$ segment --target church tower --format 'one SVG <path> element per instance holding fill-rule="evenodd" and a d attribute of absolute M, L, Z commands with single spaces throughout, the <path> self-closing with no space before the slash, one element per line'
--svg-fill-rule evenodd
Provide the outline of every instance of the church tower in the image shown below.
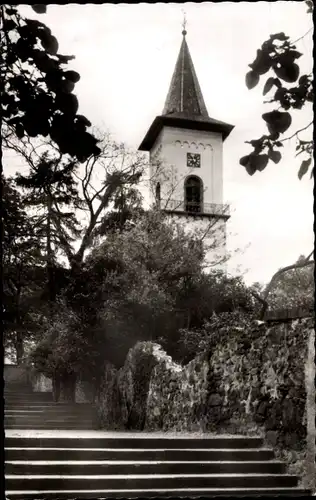
<path fill-rule="evenodd" d="M 229 217 L 228 206 L 223 204 L 223 166 L 222 157 L 223 143 L 234 127 L 226 123 L 210 118 L 203 97 L 186 40 L 186 31 L 184 25 L 182 42 L 162 114 L 155 118 L 138 150 L 150 152 L 150 170 L 151 200 L 174 219 L 183 224 L 186 230 L 200 235 L 208 249 L 206 259 L 209 265 L 224 262 L 226 254 L 226 222 Z"/>

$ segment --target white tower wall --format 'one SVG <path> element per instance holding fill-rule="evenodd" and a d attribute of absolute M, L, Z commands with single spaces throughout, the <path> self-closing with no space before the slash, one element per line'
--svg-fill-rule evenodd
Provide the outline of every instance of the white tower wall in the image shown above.
<path fill-rule="evenodd" d="M 217 264 L 216 268 L 226 269 L 225 263 L 226 251 L 226 219 L 215 215 L 219 215 L 226 210 L 223 206 L 223 148 L 221 134 L 209 132 L 170 127 L 164 127 L 158 137 L 150 152 L 151 176 L 152 183 L 151 192 L 151 202 L 155 203 L 156 184 L 160 182 L 161 198 L 161 208 L 167 210 L 168 216 L 182 225 L 187 233 L 191 233 L 203 237 L 206 247 L 213 247 L 206 253 L 206 266 Z M 184 208 L 185 192 L 184 187 L 185 179 L 190 175 L 197 175 L 203 182 L 203 214 L 192 214 L 186 213 Z M 187 156 L 189 152 L 201 154 L 201 167 L 191 168 L 187 167 Z"/>

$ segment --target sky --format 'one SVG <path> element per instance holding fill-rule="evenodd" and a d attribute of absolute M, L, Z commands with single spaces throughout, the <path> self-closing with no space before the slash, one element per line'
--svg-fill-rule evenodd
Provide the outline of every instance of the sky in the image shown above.
<path fill-rule="evenodd" d="M 187 41 L 209 114 L 213 118 L 233 124 L 235 128 L 224 144 L 224 201 L 231 204 L 231 218 L 228 223 L 228 248 L 233 251 L 240 250 L 228 264 L 228 271 L 232 274 L 242 273 L 248 285 L 254 281 L 267 282 L 277 269 L 294 262 L 302 254 L 308 255 L 314 247 L 313 218 L 313 184 L 308 175 L 299 182 L 297 175 L 301 158 L 295 159 L 295 140 L 288 141 L 283 151 L 283 160 L 277 165 L 271 164 L 262 172 L 250 177 L 239 163 L 239 159 L 250 151 L 245 141 L 260 137 L 266 131 L 261 114 L 270 110 L 269 105 L 263 105 L 262 87 L 265 81 L 249 92 L 245 84 L 245 75 L 256 55 L 256 51 L 271 34 L 283 31 L 296 41 L 312 27 L 312 21 L 304 2 L 287 1 L 272 2 L 213 2 L 174 4 L 88 4 L 48 5 L 47 15 L 36 15 L 29 6 L 20 6 L 21 12 L 31 18 L 38 19 L 47 24 L 59 41 L 59 53 L 77 56 L 70 64 L 71 68 L 79 72 L 81 77 L 74 91 L 79 100 L 79 113 L 84 114 L 93 124 L 111 132 L 117 140 L 124 142 L 136 150 L 156 115 L 161 114 L 182 39 L 183 10 L 187 19 Z M 299 60 L 303 73 L 312 71 L 312 32 L 297 43 L 297 49 L 305 54 Z M 312 120 L 312 109 L 307 109 L 295 114 L 288 136 Z"/>

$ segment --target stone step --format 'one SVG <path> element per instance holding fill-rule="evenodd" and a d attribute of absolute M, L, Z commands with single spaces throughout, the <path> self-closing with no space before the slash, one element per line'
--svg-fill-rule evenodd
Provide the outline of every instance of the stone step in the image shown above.
<path fill-rule="evenodd" d="M 33 391 L 31 387 L 27 386 L 23 388 L 17 387 L 16 388 L 12 387 L 9 388 L 9 387 L 4 386 L 4 388 L 3 392 L 4 396 L 9 396 L 14 395 L 12 396 L 19 395 L 32 395 L 34 391 Z"/>
<path fill-rule="evenodd" d="M 98 490 L 91 488 L 84 490 L 43 490 L 39 491 L 33 490 L 28 490 L 15 491 L 9 490 L 5 493 L 9 499 L 23 500 L 34 499 L 43 500 L 43 496 L 47 500 L 65 500 L 77 498 L 86 498 L 99 499 L 115 498 L 119 499 L 136 498 L 139 500 L 144 500 L 147 498 L 168 498 L 168 500 L 179 500 L 179 498 L 196 498 L 203 500 L 220 496 L 233 498 L 238 497 L 270 497 L 283 496 L 288 497 L 311 496 L 311 491 L 296 487 L 291 488 L 218 488 L 214 489 L 196 488 L 184 489 L 186 488 L 172 489 L 161 489 L 125 490 L 110 490 L 106 489 Z"/>
<path fill-rule="evenodd" d="M 32 414 L 42 414 L 44 413 L 61 415 L 71 414 L 75 413 L 76 414 L 95 414 L 98 412 L 92 407 L 83 407 L 81 408 L 79 404 L 78 406 L 69 406 L 61 408 L 55 408 L 54 406 L 48 407 L 39 406 L 29 407 L 13 407 L 5 408 L 5 415 Z"/>
<path fill-rule="evenodd" d="M 97 418 L 96 412 L 84 410 L 75 410 L 66 412 L 44 411 L 38 411 L 34 410 L 28 412 L 18 411 L 5 413 L 5 420 L 8 421 L 13 419 L 17 419 L 22 422 L 41 421 L 45 421 L 45 419 L 50 419 L 66 420 L 70 418 L 81 418 L 86 419 Z"/>
<path fill-rule="evenodd" d="M 14 422 L 35 424 L 39 422 L 40 423 L 44 421 L 54 421 L 58 422 L 62 421 L 67 422 L 82 420 L 86 420 L 88 421 L 92 420 L 96 420 L 93 415 L 89 414 L 85 412 L 80 413 L 54 414 L 48 413 L 40 414 L 42 413 L 36 414 L 32 413 L 28 414 L 24 414 L 6 415 L 4 421 L 5 425 L 8 423 L 16 423 Z"/>
<path fill-rule="evenodd" d="M 9 413 L 10 412 L 17 412 L 38 411 L 52 411 L 61 413 L 71 411 L 88 411 L 95 412 L 96 410 L 95 406 L 91 405 L 83 404 L 48 404 L 46 403 L 36 404 L 18 405 L 20 404 L 14 405 L 5 405 L 5 412 Z"/>
<path fill-rule="evenodd" d="M 29 408 L 38 408 L 36 407 L 43 408 L 54 408 L 62 410 L 62 409 L 72 407 L 88 407 L 95 408 L 95 405 L 91 404 L 87 405 L 87 404 L 74 403 L 66 402 L 56 402 L 48 400 L 36 400 L 28 401 L 16 401 L 12 402 L 5 401 L 5 409 L 16 408 L 22 408 L 20 409 Z"/>
<path fill-rule="evenodd" d="M 154 461 L 150 462 L 130 461 L 121 462 L 105 461 L 97 461 L 93 462 L 83 461 L 65 461 L 8 461 L 5 465 L 5 470 L 6 474 L 23 474 L 27 475 L 31 471 L 33 475 L 115 475 L 142 474 L 146 475 L 161 474 L 239 474 L 243 473 L 266 474 L 281 474 L 286 472 L 285 465 L 281 462 L 276 461 L 260 462 L 221 462 L 217 461 L 213 462 L 171 462 L 167 461 L 159 462 Z"/>
<path fill-rule="evenodd" d="M 26 488 L 34 490 L 58 490 L 89 489 L 92 483 L 95 489 L 135 489 L 139 490 L 156 488 L 160 489 L 183 488 L 224 488 L 228 486 L 232 488 L 283 488 L 296 487 L 299 479 L 295 476 L 284 474 L 192 474 L 171 475 L 173 474 L 157 475 L 119 475 L 115 476 L 107 475 L 16 475 L 5 474 L 5 480 L 6 490 L 21 490 Z"/>
<path fill-rule="evenodd" d="M 26 386 L 23 388 L 16 387 L 10 386 L 4 386 L 4 394 L 16 394 L 21 395 L 25 393 L 28 394 L 44 394 L 48 393 L 52 394 L 53 390 L 44 390 L 46 391 L 39 390 L 35 390 L 30 386 Z"/>
<path fill-rule="evenodd" d="M 4 395 L 4 397 L 5 405 L 18 403 L 20 404 L 29 403 L 44 402 L 49 401 L 54 402 L 52 394 L 48 393 L 35 393 L 37 394 L 27 395 Z"/>
<path fill-rule="evenodd" d="M 30 381 L 26 380 L 22 381 L 5 381 L 4 385 L 4 389 L 7 390 L 23 390 L 25 389 L 32 390 L 32 387 Z"/>
<path fill-rule="evenodd" d="M 138 461 L 162 461 L 164 460 L 173 461 L 248 461 L 265 462 L 274 458 L 274 453 L 272 449 L 233 449 L 224 450 L 212 449 L 193 449 L 185 450 L 169 449 L 165 450 L 161 449 L 106 449 L 98 448 L 94 449 L 72 448 L 61 448 L 55 447 L 54 441 L 51 448 L 46 448 L 32 447 L 32 445 L 17 443 L 8 445 L 8 438 L 5 439 L 5 460 L 72 460 L 100 460 L 123 461 L 129 460 Z"/>
<path fill-rule="evenodd" d="M 62 429 L 66 429 L 64 430 L 71 429 L 73 425 L 76 430 L 81 428 L 87 430 L 96 428 L 98 424 L 97 420 L 78 418 L 67 419 L 69 420 L 57 419 L 48 419 L 44 421 L 39 420 L 30 422 L 24 422 L 20 420 L 13 419 L 11 422 L 4 421 L 4 428 L 7 429 L 13 428 L 13 426 L 20 429 L 24 428 L 35 429 L 47 429 L 54 430 L 55 428 Z"/>
<path fill-rule="evenodd" d="M 25 447 L 54 448 L 94 448 L 153 449 L 220 449 L 249 449 L 260 448 L 263 444 L 263 439 L 256 437 L 223 437 L 219 436 L 211 437 L 198 437 L 194 436 L 190 437 L 142 437 L 137 435 L 134 437 L 126 437 L 122 434 L 118 437 L 94 437 L 88 438 L 79 436 L 59 437 L 54 436 L 50 437 L 5 437 L 5 447 Z"/>
<path fill-rule="evenodd" d="M 78 430 L 76 431 L 85 430 L 96 430 L 100 427 L 96 424 L 92 424 L 89 420 L 89 422 L 83 422 L 79 420 L 73 423 L 71 422 L 47 422 L 47 421 L 40 423 L 36 424 L 36 430 Z M 27 430 L 34 431 L 34 424 L 23 423 L 17 424 L 9 423 L 11 424 L 5 424 L 5 430 Z"/>
<path fill-rule="evenodd" d="M 124 499 L 129 498 L 136 498 L 139 500 L 144 500 L 148 498 L 168 498 L 168 500 L 179 500 L 179 498 L 195 498 L 201 500 L 206 500 L 210 498 L 225 497 L 235 498 L 250 497 L 254 496 L 258 498 L 282 496 L 280 497 L 292 497 L 311 496 L 311 491 L 300 488 L 257 488 L 235 489 L 183 489 L 161 490 L 156 489 L 152 490 L 91 490 L 71 490 L 66 492 L 60 491 L 7 491 L 8 498 L 13 498 L 18 500 L 37 499 L 43 500 L 43 494 L 46 500 L 64 500 L 76 498 L 94 499 L 97 498 L 100 500 L 110 498 Z"/>
<path fill-rule="evenodd" d="M 38 393 L 42 394 L 43 393 L 52 393 L 52 390 L 48 391 L 44 391 L 34 390 L 31 385 L 20 386 L 8 385 L 4 384 L 4 394 L 8 393 L 9 394 L 22 394 L 27 393 L 31 394 Z"/>

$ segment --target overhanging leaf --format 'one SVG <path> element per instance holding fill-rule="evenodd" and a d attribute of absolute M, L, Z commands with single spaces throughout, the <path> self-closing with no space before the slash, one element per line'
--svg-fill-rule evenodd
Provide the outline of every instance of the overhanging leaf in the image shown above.
<path fill-rule="evenodd" d="M 256 172 L 256 168 L 250 161 L 245 167 L 248 174 L 252 176 Z"/>
<path fill-rule="evenodd" d="M 266 73 L 271 68 L 272 60 L 270 56 L 269 50 L 265 49 L 259 49 L 261 50 L 257 50 L 257 56 L 253 63 L 248 66 L 256 73 L 260 75 L 262 75 Z"/>
<path fill-rule="evenodd" d="M 313 2 L 312 0 L 308 0 L 305 2 L 308 7 L 307 13 L 312 13 L 313 11 Z"/>
<path fill-rule="evenodd" d="M 290 64 L 283 65 L 280 67 L 274 67 L 274 71 L 277 76 L 283 80 L 289 83 L 293 83 L 298 79 L 300 70 L 298 65 L 292 62 L 288 63 Z"/>
<path fill-rule="evenodd" d="M 302 161 L 298 174 L 298 177 L 300 181 L 302 178 L 307 172 L 311 163 L 311 158 Z"/>
<path fill-rule="evenodd" d="M 59 47 L 57 39 L 52 35 L 48 34 L 47 32 L 43 32 L 41 35 L 41 42 L 43 47 L 48 53 L 52 55 L 56 55 Z"/>
<path fill-rule="evenodd" d="M 242 166 L 246 167 L 247 163 L 248 165 L 250 155 L 247 155 L 243 157 L 239 160 L 239 162 Z"/>
<path fill-rule="evenodd" d="M 251 71 L 246 74 L 246 85 L 249 90 L 253 88 L 258 84 L 259 80 L 259 75 L 255 71 Z"/>
<path fill-rule="evenodd" d="M 35 5 L 31 5 L 32 8 L 36 13 L 40 14 L 42 14 L 46 13 L 47 9 L 47 5 L 45 4 L 33 4 Z"/>
<path fill-rule="evenodd" d="M 74 55 L 68 56 L 63 55 L 59 54 L 56 55 L 56 57 L 60 60 L 58 61 L 62 64 L 66 64 L 70 61 L 76 58 L 75 57 Z"/>
<path fill-rule="evenodd" d="M 64 73 L 64 77 L 68 80 L 74 83 L 76 83 L 80 80 L 80 76 L 76 71 L 70 70 L 65 72 Z"/>
<path fill-rule="evenodd" d="M 263 114 L 262 118 L 266 121 L 270 134 L 279 133 L 284 133 L 290 126 L 292 122 L 292 116 L 287 112 L 282 112 L 276 110 Z"/>
<path fill-rule="evenodd" d="M 76 124 L 80 123 L 81 124 L 85 127 L 91 127 L 92 124 L 91 123 L 85 116 L 81 115 L 77 115 L 75 120 Z"/>
<path fill-rule="evenodd" d="M 265 95 L 270 91 L 274 84 L 274 80 L 276 80 L 272 77 L 270 77 L 266 82 L 263 89 L 263 95 Z"/>
<path fill-rule="evenodd" d="M 280 152 L 278 151 L 270 150 L 268 153 L 269 158 L 276 164 L 280 162 L 282 156 Z"/>
<path fill-rule="evenodd" d="M 62 80 L 61 85 L 62 91 L 67 93 L 71 93 L 74 89 L 75 85 L 72 81 L 65 79 L 66 80 Z"/>
<path fill-rule="evenodd" d="M 300 58 L 303 54 L 302 53 L 295 50 L 291 50 L 288 54 L 291 59 L 292 57 L 292 61 L 293 60 Z"/>
<path fill-rule="evenodd" d="M 267 165 L 269 160 L 269 156 L 267 154 L 263 154 L 263 155 L 254 156 L 251 160 L 252 165 L 256 167 L 257 170 L 261 171 L 265 170 L 264 169 Z"/>
<path fill-rule="evenodd" d="M 281 41 L 285 41 L 289 39 L 290 38 L 283 33 L 285 32 L 281 32 L 273 35 L 270 35 L 270 39 L 272 40 L 276 40 L 276 39 Z"/>

